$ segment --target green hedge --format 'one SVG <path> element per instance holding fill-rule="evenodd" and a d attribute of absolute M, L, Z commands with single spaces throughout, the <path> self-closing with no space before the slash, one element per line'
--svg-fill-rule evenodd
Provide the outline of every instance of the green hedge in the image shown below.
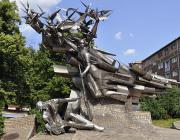
<path fill-rule="evenodd" d="M 39 132 L 44 132 L 45 128 L 45 122 L 44 124 L 42 113 L 37 109 L 31 109 L 29 113 L 31 115 L 36 115 L 36 131 Z"/>
<path fill-rule="evenodd" d="M 0 137 L 3 133 L 4 123 L 4 118 L 2 117 L 2 113 L 0 109 Z"/>
<path fill-rule="evenodd" d="M 168 90 L 168 92 L 162 95 L 159 95 L 155 98 L 146 97 L 142 97 L 140 101 L 141 103 L 141 110 L 144 111 L 150 111 L 152 116 L 152 119 L 161 119 L 176 118 L 180 118 L 180 89 L 178 88 L 174 88 L 170 90 Z"/>
<path fill-rule="evenodd" d="M 2 108 L 4 104 L 4 100 L 2 94 L 1 93 L 1 89 L 0 91 L 0 137 L 3 133 L 4 125 L 4 118 L 2 116 Z"/>

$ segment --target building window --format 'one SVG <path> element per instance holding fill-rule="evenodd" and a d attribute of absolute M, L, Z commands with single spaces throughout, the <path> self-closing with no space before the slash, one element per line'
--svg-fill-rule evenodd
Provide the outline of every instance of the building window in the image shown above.
<path fill-rule="evenodd" d="M 158 69 L 162 69 L 164 66 L 163 67 L 163 62 L 162 62 L 158 64 Z"/>
<path fill-rule="evenodd" d="M 162 53 L 161 51 L 158 55 L 159 58 L 162 57 Z"/>
<path fill-rule="evenodd" d="M 172 60 L 172 63 L 176 63 L 177 61 L 177 57 L 173 57 L 175 58 L 172 58 L 171 62 Z"/>
<path fill-rule="evenodd" d="M 165 64 L 165 72 L 171 71 L 170 70 L 170 61 L 166 61 Z"/>
<path fill-rule="evenodd" d="M 150 61 L 149 59 L 149 65 L 153 64 L 152 63 L 151 59 Z"/>
<path fill-rule="evenodd" d="M 172 51 L 173 50 L 177 49 L 176 45 L 174 43 L 171 47 Z"/>
<path fill-rule="evenodd" d="M 165 50 L 165 56 L 169 54 L 169 49 L 167 47 Z"/>
<path fill-rule="evenodd" d="M 177 71 L 173 71 L 172 74 L 173 78 L 174 77 L 178 76 L 178 72 Z"/>
<path fill-rule="evenodd" d="M 156 66 L 156 62 L 153 62 L 153 66 Z"/>

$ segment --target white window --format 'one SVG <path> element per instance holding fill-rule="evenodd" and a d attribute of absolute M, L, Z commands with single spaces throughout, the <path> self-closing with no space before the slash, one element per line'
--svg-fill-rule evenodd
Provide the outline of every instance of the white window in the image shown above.
<path fill-rule="evenodd" d="M 171 71 L 170 70 L 170 61 L 166 61 L 165 64 L 165 72 Z"/>
<path fill-rule="evenodd" d="M 151 59 L 149 62 L 149 65 L 153 64 L 152 63 Z"/>
<path fill-rule="evenodd" d="M 162 69 L 164 66 L 163 67 L 163 62 L 162 62 L 158 64 L 158 69 Z"/>
<path fill-rule="evenodd" d="M 173 71 L 172 74 L 173 78 L 174 77 L 178 76 L 178 72 L 177 71 Z"/>
<path fill-rule="evenodd" d="M 175 58 L 172 58 L 171 62 L 172 60 L 172 63 L 176 63 L 177 61 L 177 57 L 173 57 Z"/>
<path fill-rule="evenodd" d="M 153 62 L 153 66 L 156 66 L 156 62 Z"/>
<path fill-rule="evenodd" d="M 177 49 L 176 45 L 174 43 L 171 47 L 172 50 Z"/>
<path fill-rule="evenodd" d="M 168 64 L 170 63 L 166 62 L 165 65 L 165 69 L 167 69 L 169 65 Z"/>

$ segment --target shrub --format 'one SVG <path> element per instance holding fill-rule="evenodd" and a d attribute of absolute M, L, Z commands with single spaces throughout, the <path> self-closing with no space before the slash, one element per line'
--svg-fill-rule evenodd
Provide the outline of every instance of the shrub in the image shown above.
<path fill-rule="evenodd" d="M 45 128 L 45 125 L 42 114 L 38 109 L 31 109 L 29 113 L 31 115 L 36 115 L 36 131 L 39 132 L 44 132 Z"/>
<path fill-rule="evenodd" d="M 176 88 L 172 88 L 174 89 L 168 90 L 169 91 L 165 94 L 161 95 L 157 95 L 157 97 L 155 98 L 146 97 L 142 97 L 140 101 L 141 103 L 141 110 L 144 111 L 150 111 L 153 119 L 159 119 L 176 118 L 180 118 L 180 89 Z"/>
<path fill-rule="evenodd" d="M 4 118 L 2 117 L 2 113 L 0 109 L 0 137 L 3 133 L 4 123 Z"/>
<path fill-rule="evenodd" d="M 4 97 L 2 92 L 1 91 L 0 89 L 0 137 L 3 133 L 4 123 L 4 118 L 2 116 L 2 110 L 1 110 L 4 105 Z"/>
<path fill-rule="evenodd" d="M 160 119 L 167 118 L 167 112 L 163 107 L 161 104 L 160 105 L 157 99 L 153 99 L 148 97 L 145 97 L 141 99 L 141 110 L 146 111 L 150 111 L 151 113 L 152 118 L 155 119 Z"/>

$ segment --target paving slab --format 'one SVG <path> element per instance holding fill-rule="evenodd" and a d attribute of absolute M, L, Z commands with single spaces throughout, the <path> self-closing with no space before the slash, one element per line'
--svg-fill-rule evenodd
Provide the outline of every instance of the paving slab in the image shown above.
<path fill-rule="evenodd" d="M 29 116 L 17 118 L 14 118 L 5 120 L 5 134 L 2 138 L 2 140 L 27 140 L 33 135 L 35 127 L 35 116 L 33 115 L 29 115 Z"/>
<path fill-rule="evenodd" d="M 74 134 L 65 134 L 57 136 L 43 134 L 39 134 L 30 139 L 31 140 L 71 140 L 180 140 L 180 135 L 179 131 L 171 129 L 166 129 L 157 127 L 153 127 L 153 128 L 148 130 L 138 129 L 107 129 L 103 132 L 87 131 L 78 131 Z"/>

